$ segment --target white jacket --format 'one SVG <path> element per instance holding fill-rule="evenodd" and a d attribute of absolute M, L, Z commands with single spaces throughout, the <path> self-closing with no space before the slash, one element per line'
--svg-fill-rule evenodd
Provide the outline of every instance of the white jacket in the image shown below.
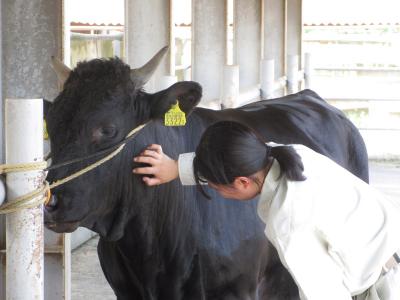
<path fill-rule="evenodd" d="M 292 275 L 298 285 L 302 299 L 315 300 L 350 300 L 352 295 L 360 295 L 358 299 L 381 299 L 400 300 L 400 273 L 397 269 L 390 271 L 396 273 L 395 283 L 391 283 L 390 289 L 396 289 L 397 296 L 390 298 L 381 295 L 388 291 L 378 291 L 378 295 L 374 296 L 369 289 L 380 279 L 382 267 L 400 247 L 400 199 L 395 201 L 384 196 L 376 190 L 328 158 L 302 145 L 292 145 L 301 157 L 304 165 L 305 181 L 288 181 L 285 176 L 281 176 L 279 162 L 274 161 L 265 179 L 258 205 L 258 214 L 266 224 L 265 234 L 276 248 L 282 262 Z M 181 154 L 178 163 L 181 182 L 185 185 L 195 185 L 192 165 L 194 153 Z"/>

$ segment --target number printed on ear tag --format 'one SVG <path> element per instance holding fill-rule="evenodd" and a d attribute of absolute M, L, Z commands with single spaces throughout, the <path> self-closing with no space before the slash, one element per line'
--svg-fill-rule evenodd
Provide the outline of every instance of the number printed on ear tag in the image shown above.
<path fill-rule="evenodd" d="M 186 118 L 185 113 L 181 110 L 179 106 L 179 102 L 177 100 L 177 103 L 172 106 L 169 111 L 166 112 L 164 118 L 164 122 L 165 126 L 184 126 L 186 123 Z"/>

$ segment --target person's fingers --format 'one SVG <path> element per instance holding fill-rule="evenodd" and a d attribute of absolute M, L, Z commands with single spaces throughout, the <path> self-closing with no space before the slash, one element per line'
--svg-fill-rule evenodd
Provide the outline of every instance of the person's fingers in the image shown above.
<path fill-rule="evenodd" d="M 155 158 L 161 158 L 160 152 L 159 154 L 156 150 L 144 150 L 141 155 L 142 156 L 147 156 Z"/>
<path fill-rule="evenodd" d="M 161 182 L 161 180 L 157 178 L 143 177 L 143 181 L 144 181 L 146 185 L 151 186 L 159 185 Z"/>
<path fill-rule="evenodd" d="M 158 160 L 155 158 L 148 156 L 139 156 L 134 158 L 134 161 L 138 163 L 145 163 L 149 164 L 153 166 L 156 164 L 157 164 Z"/>
<path fill-rule="evenodd" d="M 133 169 L 133 173 L 138 174 L 154 175 L 156 171 L 155 168 L 151 167 L 139 167 L 141 168 L 137 168 Z"/>
<path fill-rule="evenodd" d="M 148 146 L 147 149 L 155 151 L 159 154 L 162 154 L 162 146 L 158 144 L 152 144 Z"/>

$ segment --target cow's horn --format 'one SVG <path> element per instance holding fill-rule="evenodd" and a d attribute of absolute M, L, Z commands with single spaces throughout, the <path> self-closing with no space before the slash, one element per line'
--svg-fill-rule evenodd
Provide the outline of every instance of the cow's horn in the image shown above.
<path fill-rule="evenodd" d="M 54 70 L 55 71 L 58 78 L 59 83 L 63 86 L 65 82 L 68 78 L 71 72 L 71 69 L 68 67 L 58 59 L 56 57 L 52 56 L 51 59 L 51 65 Z"/>
<path fill-rule="evenodd" d="M 131 71 L 131 78 L 132 80 L 135 84 L 135 88 L 139 89 L 145 85 L 151 77 L 157 68 L 165 54 L 169 51 L 169 46 L 165 46 L 148 62 L 143 66 L 141 68 L 133 69 Z"/>

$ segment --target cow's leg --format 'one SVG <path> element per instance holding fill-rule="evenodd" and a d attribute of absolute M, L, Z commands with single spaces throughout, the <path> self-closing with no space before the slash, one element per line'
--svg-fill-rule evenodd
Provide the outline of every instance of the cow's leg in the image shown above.
<path fill-rule="evenodd" d="M 107 242 L 100 238 L 97 249 L 100 262 L 104 274 L 107 280 L 114 291 L 116 295 L 118 300 L 126 300 L 131 299 L 140 300 L 144 299 L 138 284 L 134 283 L 139 281 L 132 279 L 132 273 L 127 269 L 127 265 L 121 256 L 114 242 Z"/>

